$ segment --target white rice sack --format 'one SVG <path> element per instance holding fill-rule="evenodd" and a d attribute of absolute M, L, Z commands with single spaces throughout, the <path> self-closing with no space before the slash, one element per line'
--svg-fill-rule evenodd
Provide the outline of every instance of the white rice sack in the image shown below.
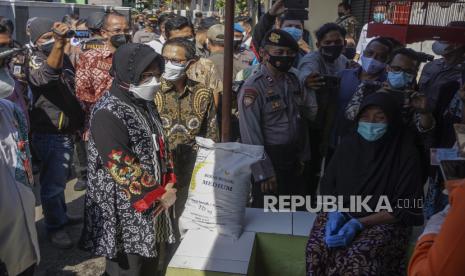
<path fill-rule="evenodd" d="M 264 158 L 264 146 L 250 145 L 238 143 L 215 143 L 209 139 L 197 137 L 196 141 L 199 147 L 185 208 L 179 222 L 181 232 L 191 229 L 206 229 L 236 238 L 240 237 L 243 229 L 245 210 L 250 189 L 252 174 L 251 165 Z"/>

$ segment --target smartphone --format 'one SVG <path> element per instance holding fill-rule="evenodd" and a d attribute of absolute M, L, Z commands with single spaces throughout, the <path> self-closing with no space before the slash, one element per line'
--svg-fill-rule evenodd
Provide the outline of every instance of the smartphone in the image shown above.
<path fill-rule="evenodd" d="M 325 83 L 325 88 L 338 88 L 340 84 L 340 78 L 334 76 L 326 75 L 322 75 L 323 80 Z"/>
<path fill-rule="evenodd" d="M 88 38 L 90 37 L 90 33 L 89 30 L 76 30 L 75 33 L 74 37 L 79 39 L 84 38 Z"/>

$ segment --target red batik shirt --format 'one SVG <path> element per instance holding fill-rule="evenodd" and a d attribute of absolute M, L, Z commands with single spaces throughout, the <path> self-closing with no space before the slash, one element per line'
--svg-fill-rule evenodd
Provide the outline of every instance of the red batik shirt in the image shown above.
<path fill-rule="evenodd" d="M 86 129 L 88 129 L 88 125 L 90 113 L 93 106 L 101 97 L 104 93 L 110 89 L 113 79 L 110 75 L 109 71 L 111 67 L 113 53 L 106 47 L 99 49 L 91 49 L 80 54 L 79 61 L 76 66 L 76 95 L 84 104 L 86 108 Z"/>

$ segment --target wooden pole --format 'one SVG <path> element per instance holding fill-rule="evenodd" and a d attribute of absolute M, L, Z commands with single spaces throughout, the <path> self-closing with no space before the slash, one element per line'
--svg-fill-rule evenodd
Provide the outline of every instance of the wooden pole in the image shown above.
<path fill-rule="evenodd" d="M 233 30 L 234 18 L 235 4 L 235 0 L 226 0 L 225 7 L 225 20 L 224 61 L 223 91 L 222 102 L 222 134 L 221 138 L 222 142 L 229 142 L 231 135 L 230 131 L 231 127 L 231 111 L 232 95 L 233 61 L 233 39 L 234 35 Z"/>

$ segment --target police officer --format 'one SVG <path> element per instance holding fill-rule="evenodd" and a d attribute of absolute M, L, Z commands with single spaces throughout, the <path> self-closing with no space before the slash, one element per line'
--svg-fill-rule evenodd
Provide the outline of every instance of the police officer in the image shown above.
<path fill-rule="evenodd" d="M 291 68 L 299 48 L 297 43 L 288 32 L 278 30 L 271 30 L 264 36 L 261 49 L 263 60 L 258 71 L 245 82 L 239 93 L 238 99 L 240 131 L 242 142 L 247 144 L 264 145 L 266 153 L 265 159 L 252 167 L 253 175 L 256 183 L 253 188 L 253 207 L 259 208 L 263 206 L 263 195 L 267 194 L 284 195 L 296 195 L 301 193 L 301 182 L 302 163 L 309 159 L 308 143 L 299 109 L 303 105 L 305 98 L 296 75 Z"/>

